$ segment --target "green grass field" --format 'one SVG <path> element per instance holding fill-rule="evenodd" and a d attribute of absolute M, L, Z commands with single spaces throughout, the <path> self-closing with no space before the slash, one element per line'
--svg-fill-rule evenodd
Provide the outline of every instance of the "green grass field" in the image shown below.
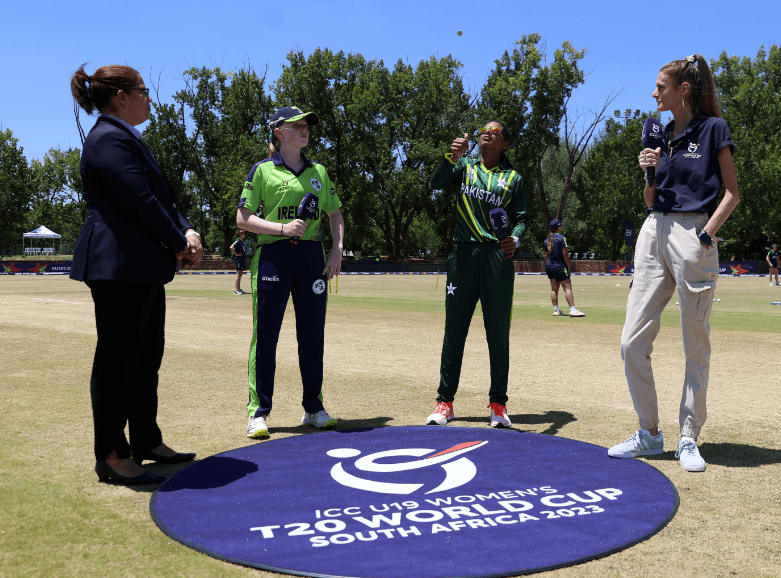
<path fill-rule="evenodd" d="M 169 539 L 149 517 L 150 488 L 99 484 L 93 471 L 92 426 L 88 381 L 96 338 L 91 298 L 85 285 L 57 276 L 5 276 L 0 279 L 0 322 L 2 326 L 2 416 L 0 420 L 0 576 L 155 577 L 159 576 L 206 577 L 277 576 L 213 559 Z M 776 433 L 781 400 L 777 363 L 781 349 L 781 308 L 768 303 L 781 300 L 781 287 L 769 287 L 766 278 L 719 278 L 711 320 L 713 348 L 708 420 L 699 444 L 709 468 L 702 474 L 683 473 L 673 455 L 684 366 L 675 296 L 665 311 L 653 355 L 667 453 L 647 460 L 671 479 L 682 497 L 678 514 L 658 535 L 629 549 L 595 561 L 546 573 L 553 577 L 717 576 L 776 577 L 781 573 L 781 439 Z M 517 430 L 564 437 L 608 446 L 623 440 L 637 427 L 618 349 L 630 277 L 573 277 L 576 301 L 586 318 L 551 317 L 548 280 L 542 276 L 518 276 L 515 281 L 508 411 Z M 332 281 L 326 332 L 324 395 L 328 412 L 340 420 L 340 428 L 419 425 L 434 408 L 444 321 L 444 276 L 420 276 L 341 276 L 338 289 Z M 161 372 L 159 421 L 167 443 L 182 451 L 197 451 L 199 458 L 256 443 L 246 438 L 247 358 L 252 320 L 251 295 L 234 296 L 232 275 L 185 275 L 169 284 L 166 353 Z M 302 425 L 293 313 L 290 306 L 280 336 L 274 411 L 269 421 L 271 440 L 312 433 Z M 467 343 L 461 386 L 456 401 L 457 426 L 487 428 L 488 354 L 478 307 Z M 151 466 L 168 476 L 182 466 Z"/>

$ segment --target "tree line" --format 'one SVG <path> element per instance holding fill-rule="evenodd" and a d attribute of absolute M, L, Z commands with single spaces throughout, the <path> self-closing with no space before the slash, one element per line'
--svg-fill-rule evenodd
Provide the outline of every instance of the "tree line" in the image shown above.
<path fill-rule="evenodd" d="M 319 113 L 320 123 L 313 130 L 305 154 L 326 166 L 342 200 L 346 226 L 345 249 L 400 258 L 424 250 L 440 255 L 451 250 L 457 187 L 432 192 L 427 182 L 455 136 L 474 133 L 486 122 L 497 119 L 507 125 L 513 141 L 507 156 L 525 180 L 531 227 L 519 251 L 539 255 L 549 220 L 557 217 L 567 223 L 566 237 L 575 252 L 591 252 L 613 261 L 624 257 L 624 222 L 631 221 L 638 230 L 645 217 L 642 174 L 637 165 L 643 121 L 654 112 L 623 121 L 607 117 L 614 94 L 584 113 L 570 107 L 571 94 L 587 79 L 580 64 L 586 53 L 566 42 L 549 57 L 538 34 L 530 34 L 498 58 L 484 85 L 478 90 L 464 86 L 461 63 L 450 55 L 421 61 L 415 67 L 400 59 L 391 67 L 357 54 L 318 49 L 307 57 L 300 51 L 290 51 L 280 77 L 272 83 L 248 62 L 238 70 L 198 67 L 182 72 L 183 87 L 165 104 L 158 95 L 143 135 L 175 189 L 180 208 L 202 233 L 209 245 L 225 254 L 235 235 L 235 213 L 243 181 L 252 165 L 267 156 L 268 121 L 278 106 L 292 105 Z M 742 202 L 720 232 L 722 258 L 763 258 L 768 244 L 781 238 L 781 211 L 773 200 L 781 184 L 781 50 L 775 45 L 767 52 L 761 47 L 755 58 L 722 55 L 711 62 L 723 113 L 736 144 L 735 160 Z M 80 149 L 52 149 L 40 160 L 27 161 L 10 129 L 0 132 L 0 244 L 18 244 L 23 233 L 43 224 L 63 235 L 64 243 L 74 243 L 88 210 L 81 197 Z"/>

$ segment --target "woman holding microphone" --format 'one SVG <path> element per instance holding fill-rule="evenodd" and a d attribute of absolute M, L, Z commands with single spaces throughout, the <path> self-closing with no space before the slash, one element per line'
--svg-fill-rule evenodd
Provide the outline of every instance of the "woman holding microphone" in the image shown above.
<path fill-rule="evenodd" d="M 727 124 L 721 118 L 713 76 L 704 57 L 698 54 L 666 64 L 658 74 L 653 95 L 659 112 L 670 111 L 675 119 L 665 127 L 664 146 L 654 149 L 646 148 L 640 153 L 639 164 L 642 169 L 656 168 L 656 181 L 649 186 L 647 176 L 644 198 L 650 210 L 639 234 L 635 256 L 635 270 L 627 305 L 626 319 L 622 334 L 621 349 L 629 388 L 641 428 L 624 442 L 608 449 L 609 456 L 621 458 L 663 453 L 663 437 L 659 425 L 657 399 L 650 358 L 654 340 L 660 330 L 660 316 L 677 286 L 686 367 L 679 415 L 680 435 L 676 456 L 685 471 L 703 471 L 707 467 L 695 444 L 706 419 L 706 399 L 710 362 L 709 319 L 719 267 L 715 236 L 739 202 L 738 184 L 732 156 L 734 147 Z M 725 192 L 719 202 L 719 193 L 723 186 Z"/>
<path fill-rule="evenodd" d="M 254 322 L 249 359 L 249 392 L 247 437 L 254 438 L 269 438 L 267 419 L 271 411 L 276 367 L 276 348 L 286 306 L 291 293 L 295 310 L 299 364 L 303 386 L 302 404 L 304 408 L 302 423 L 320 428 L 336 427 L 338 421 L 327 414 L 323 406 L 321 393 L 323 377 L 324 334 L 328 281 L 340 272 L 343 246 L 344 224 L 340 209 L 341 203 L 323 166 L 306 158 L 301 151 L 309 142 L 310 128 L 320 122 L 315 112 L 305 113 L 294 107 L 284 107 L 276 111 L 269 123 L 270 134 L 269 157 L 253 166 L 244 185 L 236 218 L 238 228 L 258 234 L 257 250 L 250 264 Z M 297 217 L 296 209 L 308 193 L 318 197 L 317 218 L 307 221 Z M 324 233 L 321 223 L 323 214 L 328 214 L 333 242 L 332 250 L 325 260 L 323 246 Z"/>
<path fill-rule="evenodd" d="M 506 405 L 509 368 L 509 339 L 514 279 L 512 257 L 527 229 L 528 221 L 524 180 L 513 168 L 506 154 L 510 146 L 510 133 L 501 122 L 487 122 L 478 132 L 480 155 L 479 159 L 463 157 L 468 147 L 468 135 L 455 139 L 441 164 L 430 179 L 431 188 L 439 189 L 456 182 L 461 184 L 457 202 L 454 249 L 447 259 L 447 290 L 445 299 L 446 319 L 441 358 L 440 379 L 434 412 L 427 417 L 426 425 L 444 425 L 454 419 L 453 401 L 459 385 L 465 343 L 478 298 L 481 303 L 490 359 L 489 422 L 490 427 L 511 427 Z M 497 239 L 490 218 L 490 212 L 497 208 L 504 209 L 510 220 L 511 234 L 503 239 Z"/>

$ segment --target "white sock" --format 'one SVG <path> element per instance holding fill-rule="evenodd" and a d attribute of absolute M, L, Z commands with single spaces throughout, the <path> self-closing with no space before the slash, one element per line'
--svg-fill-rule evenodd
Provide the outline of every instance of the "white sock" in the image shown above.
<path fill-rule="evenodd" d="M 574 306 L 570 306 L 570 312 L 575 311 L 576 311 L 576 307 Z"/>
<path fill-rule="evenodd" d="M 554 306 L 554 311 L 556 312 L 560 312 L 560 310 L 558 306 Z"/>

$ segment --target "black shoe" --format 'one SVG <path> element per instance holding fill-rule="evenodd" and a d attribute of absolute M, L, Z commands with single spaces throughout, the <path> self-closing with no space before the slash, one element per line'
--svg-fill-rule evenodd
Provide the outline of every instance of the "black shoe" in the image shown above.
<path fill-rule="evenodd" d="M 159 464 L 178 464 L 191 461 L 196 457 L 196 453 L 176 453 L 172 456 L 164 456 L 154 453 L 150 450 L 140 451 L 131 450 L 130 455 L 133 460 L 138 464 L 141 465 L 144 460 L 153 461 Z"/>
<path fill-rule="evenodd" d="M 115 471 L 104 461 L 97 461 L 95 467 L 95 471 L 98 476 L 100 482 L 107 482 L 111 480 L 127 485 L 136 485 L 158 483 L 163 482 L 166 477 L 146 470 L 142 475 L 134 477 L 127 477 L 120 474 Z"/>

